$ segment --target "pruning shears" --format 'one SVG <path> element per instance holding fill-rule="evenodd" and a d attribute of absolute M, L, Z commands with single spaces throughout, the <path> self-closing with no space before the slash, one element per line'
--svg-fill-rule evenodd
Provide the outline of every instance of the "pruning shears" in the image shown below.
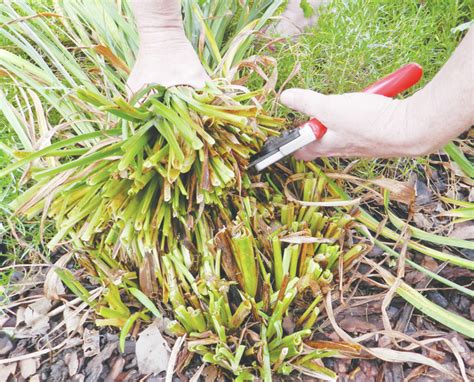
<path fill-rule="evenodd" d="M 318 119 L 313 118 L 300 126 L 283 132 L 280 136 L 268 138 L 260 152 L 253 157 L 249 167 L 259 172 L 283 159 L 311 143 L 322 139 L 328 130 Z M 381 95 L 388 97 L 394 97 L 399 94 L 410 88 L 419 82 L 423 75 L 423 70 L 421 66 L 415 63 L 411 63 L 402 67 L 393 73 L 378 81 L 363 90 L 363 92 Z"/>

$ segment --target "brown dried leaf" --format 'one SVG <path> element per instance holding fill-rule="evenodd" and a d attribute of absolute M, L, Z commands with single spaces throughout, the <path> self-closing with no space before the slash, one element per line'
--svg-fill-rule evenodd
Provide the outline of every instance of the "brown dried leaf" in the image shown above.
<path fill-rule="evenodd" d="M 434 272 L 438 270 L 439 265 L 437 261 L 431 257 L 427 256 L 424 256 L 422 259 L 422 266 Z"/>
<path fill-rule="evenodd" d="M 148 297 L 152 297 L 158 292 L 158 288 L 157 279 L 154 271 L 157 267 L 156 262 L 154 257 L 152 253 L 147 253 L 144 258 L 139 270 L 139 276 L 140 290 L 145 293 Z"/>
<path fill-rule="evenodd" d="M 112 342 L 108 342 L 100 352 L 100 353 L 93 357 L 91 361 L 88 362 L 86 368 L 85 373 L 88 377 L 88 381 L 98 381 L 101 374 L 102 374 L 104 367 L 104 363 L 109 360 L 115 350 L 118 346 L 118 341 L 114 341 Z"/>
<path fill-rule="evenodd" d="M 470 351 L 469 347 L 466 342 L 466 340 L 458 333 L 454 332 L 447 336 L 448 341 L 449 339 L 453 345 L 459 353 L 462 358 L 466 363 L 467 366 L 471 368 L 474 367 L 474 354 Z"/>
<path fill-rule="evenodd" d="M 413 362 L 432 367 L 453 378 L 452 380 L 458 381 L 461 379 L 453 373 L 438 362 L 432 359 L 420 354 L 413 352 L 408 352 L 400 351 L 384 348 L 372 348 L 368 349 L 371 354 L 380 359 L 387 362 L 398 363 L 411 363 Z"/>
<path fill-rule="evenodd" d="M 92 330 L 85 328 L 83 336 L 83 346 L 82 346 L 85 357 L 92 357 L 98 355 L 100 352 L 100 339 L 98 330 Z"/>
<path fill-rule="evenodd" d="M 470 221 L 469 222 L 461 223 L 462 224 L 457 224 L 455 229 L 449 234 L 449 237 L 465 240 L 470 240 L 474 239 L 474 222 Z"/>
<path fill-rule="evenodd" d="M 122 357 L 117 357 L 113 362 L 109 373 L 106 378 L 104 382 L 114 382 L 120 380 L 119 376 L 122 372 L 126 362 L 124 358 Z"/>
<path fill-rule="evenodd" d="M 205 376 L 205 382 L 215 382 L 219 376 L 219 371 L 217 367 L 213 365 L 209 365 L 211 366 L 208 366 L 204 369 L 202 374 Z"/>
<path fill-rule="evenodd" d="M 82 328 L 81 321 L 81 316 L 75 311 L 66 306 L 64 309 L 63 313 L 63 317 L 65 324 L 67 333 L 70 334 L 74 332 L 80 332 L 81 328 Z"/>
<path fill-rule="evenodd" d="M 136 353 L 139 372 L 145 374 L 158 374 L 167 370 L 168 364 L 170 360 L 170 355 L 171 351 L 166 341 L 163 337 L 158 324 L 156 321 L 141 333 L 136 344 Z"/>
<path fill-rule="evenodd" d="M 173 376 L 176 368 L 177 360 L 183 345 L 185 343 L 186 339 L 186 335 L 183 336 L 178 338 L 173 347 L 170 356 L 169 354 L 169 359 L 166 372 L 166 377 L 165 382 L 172 382 L 173 380 Z M 165 342 L 163 338 L 163 344 L 167 345 L 166 340 Z"/>
<path fill-rule="evenodd" d="M 417 227 L 424 230 L 428 231 L 432 229 L 433 227 L 433 223 L 422 213 L 415 213 L 413 217 L 413 220 Z"/>
<path fill-rule="evenodd" d="M 67 353 L 64 358 L 65 362 L 67 366 L 69 375 L 70 377 L 75 376 L 79 368 L 79 363 L 78 356 L 76 351 L 72 351 L 74 352 Z"/>
<path fill-rule="evenodd" d="M 10 320 L 10 317 L 8 315 L 4 314 L 0 314 L 0 329 L 4 327 L 3 326 Z"/>
<path fill-rule="evenodd" d="M 65 288 L 58 275 L 56 271 L 57 268 L 63 268 L 67 265 L 71 258 L 74 253 L 70 252 L 60 257 L 53 267 L 51 267 L 46 276 L 44 285 L 44 289 L 46 297 L 52 300 L 59 300 L 61 295 L 65 295 Z"/>
<path fill-rule="evenodd" d="M 10 353 L 10 351 L 14 348 L 14 344 L 13 342 L 7 334 L 3 332 L 0 332 L 0 357 L 2 357 Z"/>
<path fill-rule="evenodd" d="M 283 319 L 283 323 L 282 326 L 286 333 L 290 334 L 294 333 L 296 325 L 295 320 L 292 313 L 291 312 Z"/>
<path fill-rule="evenodd" d="M 130 70 L 128 66 L 118 57 L 111 51 L 111 49 L 106 46 L 102 45 L 96 45 L 95 47 L 94 45 L 94 50 L 99 54 L 105 58 L 117 69 L 123 70 L 126 74 L 130 74 Z"/>
<path fill-rule="evenodd" d="M 307 345 L 315 349 L 328 350 L 326 351 L 332 350 L 336 350 L 343 353 L 354 353 L 359 354 L 363 348 L 357 344 L 343 342 L 327 341 L 304 341 Z"/>
<path fill-rule="evenodd" d="M 10 376 L 14 376 L 16 372 L 17 367 L 17 363 L 16 362 L 0 366 L 0 382 L 6 382 L 9 380 Z"/>
<path fill-rule="evenodd" d="M 425 182 L 418 177 L 414 177 L 416 178 L 415 184 L 416 196 L 416 204 L 419 206 L 425 206 L 430 205 L 433 201 L 433 193 L 432 191 Z"/>
<path fill-rule="evenodd" d="M 228 232 L 224 229 L 219 232 L 215 237 L 215 241 L 216 245 L 222 252 L 222 256 L 221 260 L 223 269 L 227 276 L 230 280 L 237 281 L 241 286 L 243 283 L 242 276 L 235 261 L 231 247 L 230 240 Z"/>
<path fill-rule="evenodd" d="M 24 314 L 24 321 L 27 326 L 30 330 L 28 331 L 29 335 L 34 335 L 45 334 L 48 330 L 50 326 L 49 321 L 48 313 L 52 305 L 50 300 L 46 298 L 42 298 L 37 301 L 31 304 L 25 309 Z"/>
<path fill-rule="evenodd" d="M 392 179 L 382 178 L 368 180 L 360 178 L 346 174 L 332 173 L 326 175 L 332 179 L 339 179 L 348 181 L 356 184 L 363 185 L 370 183 L 378 186 L 390 192 L 391 199 L 405 204 L 410 205 L 415 201 L 416 197 L 416 192 L 414 186 L 408 183 L 397 181 Z"/>
<path fill-rule="evenodd" d="M 17 327 L 24 323 L 25 319 L 25 313 L 26 309 L 24 306 L 20 306 L 17 310 L 16 315 L 16 321 L 15 326 Z"/>
<path fill-rule="evenodd" d="M 365 320 L 354 317 L 347 317 L 339 322 L 340 326 L 346 331 L 352 333 L 365 333 L 372 332 L 377 330 L 377 326 L 372 323 L 368 322 Z"/>
<path fill-rule="evenodd" d="M 391 179 L 383 178 L 371 180 L 372 183 L 390 192 L 390 197 L 391 199 L 407 205 L 413 204 L 416 198 L 415 188 L 411 185 L 407 183 L 402 182 Z"/>
<path fill-rule="evenodd" d="M 11 25 L 17 23 L 26 21 L 37 18 L 44 18 L 48 17 L 57 18 L 61 18 L 62 16 L 58 14 L 49 12 L 43 12 L 35 15 L 20 17 L 6 23 L 6 25 Z"/>
<path fill-rule="evenodd" d="M 202 171 L 200 183 L 200 187 L 204 190 L 209 191 L 211 187 L 210 182 L 210 178 L 209 157 L 209 151 L 207 147 L 205 147 L 204 152 L 204 157 L 202 163 Z"/>
<path fill-rule="evenodd" d="M 19 366 L 20 364 L 20 372 L 22 377 L 26 379 L 35 374 L 40 365 L 40 361 L 39 358 L 31 358 L 20 361 Z"/>
<path fill-rule="evenodd" d="M 386 362 L 401 363 L 409 363 L 413 362 L 432 367 L 446 374 L 453 378 L 453 380 L 459 380 L 458 376 L 439 363 L 427 357 L 420 354 L 408 351 L 400 351 L 383 348 L 369 348 L 363 347 L 363 350 L 375 357 Z M 330 291 L 324 300 L 327 316 L 333 328 L 339 337 L 345 341 L 353 344 L 356 340 L 350 336 L 341 328 L 334 315 L 332 304 L 332 297 Z M 371 266 L 375 266 L 375 264 Z"/>

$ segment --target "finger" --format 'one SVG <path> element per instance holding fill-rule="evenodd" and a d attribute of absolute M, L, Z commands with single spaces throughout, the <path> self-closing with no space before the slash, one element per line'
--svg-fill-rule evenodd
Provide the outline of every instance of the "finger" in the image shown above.
<path fill-rule="evenodd" d="M 315 155 L 313 148 L 306 147 L 298 151 L 294 154 L 295 159 L 300 160 L 306 161 L 310 161 L 315 159 L 321 155 Z"/>
<path fill-rule="evenodd" d="M 310 161 L 320 157 L 347 156 L 352 155 L 354 148 L 347 140 L 344 136 L 333 131 L 329 131 L 322 139 L 312 143 L 300 150 L 296 152 L 294 156 L 298 160 Z"/>
<path fill-rule="evenodd" d="M 296 152 L 294 156 L 298 160 L 310 161 L 323 156 L 327 156 L 326 153 L 331 151 L 331 142 L 332 140 L 331 136 L 334 132 L 328 132 L 326 136 L 319 140 L 308 145 Z"/>
<path fill-rule="evenodd" d="M 280 99 L 283 104 L 292 109 L 311 116 L 315 116 L 319 118 L 325 118 L 330 112 L 330 97 L 310 90 L 300 89 L 290 89 L 283 92 Z"/>

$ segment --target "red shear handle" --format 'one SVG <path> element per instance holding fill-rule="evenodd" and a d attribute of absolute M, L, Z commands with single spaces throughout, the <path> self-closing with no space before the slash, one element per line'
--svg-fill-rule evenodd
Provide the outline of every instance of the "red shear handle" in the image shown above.
<path fill-rule="evenodd" d="M 381 95 L 388 97 L 393 97 L 401 93 L 410 88 L 420 81 L 423 75 L 423 70 L 421 66 L 415 63 L 411 63 L 404 66 L 395 72 L 367 87 L 363 92 Z M 313 117 L 308 123 L 311 127 L 317 139 L 321 139 L 326 134 L 327 129 L 320 121 Z"/>
<path fill-rule="evenodd" d="M 423 70 L 421 66 L 415 63 L 411 63 L 404 66 L 395 72 L 367 87 L 363 92 L 382 95 L 388 97 L 394 97 L 399 94 L 410 88 L 420 81 L 423 75 Z"/>

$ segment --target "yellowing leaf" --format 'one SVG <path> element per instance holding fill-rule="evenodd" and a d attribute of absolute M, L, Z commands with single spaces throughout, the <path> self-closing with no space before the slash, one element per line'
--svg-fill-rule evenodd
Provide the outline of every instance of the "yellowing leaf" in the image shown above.
<path fill-rule="evenodd" d="M 95 45 L 94 50 L 99 54 L 105 58 L 117 69 L 123 70 L 126 74 L 130 74 L 130 68 L 118 57 L 106 46 L 102 45 Z"/>
<path fill-rule="evenodd" d="M 58 14 L 49 12 L 43 12 L 38 14 L 22 17 L 17 18 L 5 24 L 7 25 L 11 25 L 17 23 L 26 21 L 31 20 L 37 18 L 45 18 L 49 17 L 56 18 L 61 18 L 62 16 Z"/>

